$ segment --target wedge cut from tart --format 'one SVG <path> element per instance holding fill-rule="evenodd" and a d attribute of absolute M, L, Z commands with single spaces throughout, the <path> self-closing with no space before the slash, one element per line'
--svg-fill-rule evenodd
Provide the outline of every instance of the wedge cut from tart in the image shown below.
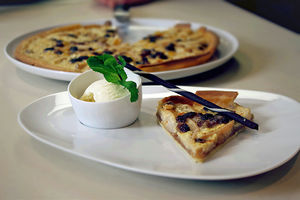
<path fill-rule="evenodd" d="M 203 106 L 193 101 L 181 96 L 170 96 L 164 98 L 158 102 L 157 113 L 157 118 L 159 123 L 166 131 L 184 150 L 195 162 L 202 162 L 220 146 L 225 143 L 244 128 L 244 126 L 237 122 L 227 117 L 208 110 Z M 222 107 L 235 112 L 240 115 L 250 120 L 254 118 L 249 108 L 244 107 L 234 102 L 238 94 L 237 92 L 225 91 L 197 91 L 195 94 Z"/>

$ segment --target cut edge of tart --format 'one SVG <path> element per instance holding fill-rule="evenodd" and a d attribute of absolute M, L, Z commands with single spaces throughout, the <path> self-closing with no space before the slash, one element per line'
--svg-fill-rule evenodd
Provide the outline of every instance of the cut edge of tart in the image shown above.
<path fill-rule="evenodd" d="M 151 72 L 174 70 L 185 68 L 205 63 L 213 58 L 219 44 L 219 37 L 212 31 L 203 26 L 195 30 L 191 29 L 191 24 L 176 24 L 175 26 L 163 31 L 158 31 L 133 44 L 132 49 L 125 53 L 131 57 L 136 61 L 139 60 L 139 62 L 131 63 L 144 71 Z"/>
<path fill-rule="evenodd" d="M 201 105 L 181 96 L 168 96 L 159 101 L 156 114 L 159 123 L 163 128 L 186 153 L 196 162 L 203 162 L 217 150 L 245 128 L 243 125 L 233 120 L 214 112 L 209 111 Z M 237 92 L 225 91 L 197 91 L 196 94 L 203 98 L 227 109 L 231 110 L 244 117 L 250 120 L 254 118 L 249 108 L 244 107 L 234 102 L 235 99 L 238 94 Z"/>

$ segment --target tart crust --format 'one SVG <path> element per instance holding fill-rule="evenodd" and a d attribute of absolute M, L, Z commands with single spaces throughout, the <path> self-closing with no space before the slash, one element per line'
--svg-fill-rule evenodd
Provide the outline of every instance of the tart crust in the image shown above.
<path fill-rule="evenodd" d="M 102 25 L 85 25 L 76 24 L 54 28 L 49 30 L 38 33 L 23 40 L 17 47 L 14 54 L 15 58 L 25 63 L 35 66 L 50 69 L 71 72 L 83 72 L 90 69 L 86 62 L 88 57 L 104 53 L 108 53 L 117 56 L 122 55 L 127 62 L 147 72 L 154 72 L 181 69 L 205 63 L 211 60 L 214 56 L 219 43 L 219 39 L 217 35 L 203 27 L 193 30 L 190 24 L 176 24 L 175 26 L 163 31 L 158 31 L 132 44 L 124 43 L 118 33 L 116 28 L 112 26 L 111 22 L 107 22 Z M 145 55 L 145 50 L 152 52 Z"/>
<path fill-rule="evenodd" d="M 218 114 L 207 110 L 201 105 L 181 96 L 170 96 L 159 101 L 157 109 L 157 118 L 159 123 L 162 127 L 187 154 L 196 162 L 203 162 L 218 149 L 229 141 L 246 127 L 230 119 L 222 120 L 222 116 L 218 116 Z M 237 95 L 237 92 L 211 91 L 199 91 L 195 93 L 201 97 L 211 101 L 216 104 L 231 110 L 248 119 L 253 119 L 253 115 L 248 107 L 246 108 L 234 102 Z M 190 115 L 184 122 L 189 128 L 184 130 L 180 129 L 180 125 L 182 122 L 182 116 Z M 217 119 L 221 119 L 220 120 L 211 126 L 211 122 Z M 211 118 L 203 120 L 207 115 Z M 197 116 L 199 115 L 203 118 Z"/>

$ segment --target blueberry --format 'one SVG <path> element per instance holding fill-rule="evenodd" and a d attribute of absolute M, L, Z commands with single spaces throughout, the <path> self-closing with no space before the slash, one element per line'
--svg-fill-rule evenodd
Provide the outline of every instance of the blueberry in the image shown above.
<path fill-rule="evenodd" d="M 177 116 L 176 119 L 177 122 L 185 122 L 186 119 L 185 119 L 184 115 L 179 115 L 181 116 Z"/>
<path fill-rule="evenodd" d="M 149 49 L 143 49 L 141 53 L 141 56 L 144 57 L 145 57 L 151 54 L 151 50 Z"/>
<path fill-rule="evenodd" d="M 80 61 L 85 60 L 89 58 L 88 56 L 81 56 L 79 57 Z"/>
<path fill-rule="evenodd" d="M 84 60 L 88 59 L 88 56 L 79 56 L 81 57 L 70 59 L 70 61 L 71 63 L 80 62 Z"/>
<path fill-rule="evenodd" d="M 63 52 L 59 50 L 56 50 L 54 53 L 58 55 L 61 55 Z"/>
<path fill-rule="evenodd" d="M 178 127 L 181 132 L 185 132 L 190 131 L 190 129 L 188 125 L 184 123 L 183 124 L 179 124 Z"/>
<path fill-rule="evenodd" d="M 73 58 L 69 60 L 71 61 L 69 62 L 73 63 L 78 62 L 78 58 Z"/>
<path fill-rule="evenodd" d="M 53 51 L 54 49 L 54 47 L 48 47 L 50 48 L 45 48 L 44 51 Z"/>
<path fill-rule="evenodd" d="M 198 48 L 199 50 L 203 50 L 209 46 L 205 43 L 201 44 Z"/>
<path fill-rule="evenodd" d="M 200 120 L 198 121 L 197 122 L 197 126 L 200 127 L 204 125 L 205 121 L 201 120 Z"/>
<path fill-rule="evenodd" d="M 203 114 L 205 115 L 201 115 L 201 119 L 204 120 L 209 120 L 214 118 L 215 117 L 211 114 Z"/>
<path fill-rule="evenodd" d="M 152 42 L 156 42 L 157 38 L 156 36 L 149 36 L 149 41 Z"/>
<path fill-rule="evenodd" d="M 60 40 L 53 38 L 52 40 L 56 42 L 56 46 L 59 47 L 64 47 L 63 41 L 61 40 Z"/>
<path fill-rule="evenodd" d="M 149 62 L 147 58 L 146 57 L 142 57 L 142 63 L 145 64 L 149 64 Z"/>
<path fill-rule="evenodd" d="M 217 115 L 216 118 L 218 123 L 222 123 L 225 124 L 229 122 L 231 120 L 229 118 L 225 116 Z"/>
<path fill-rule="evenodd" d="M 64 44 L 62 43 L 57 43 L 56 46 L 59 47 L 64 47 Z"/>
<path fill-rule="evenodd" d="M 167 50 L 171 51 L 175 51 L 175 47 L 174 43 L 171 43 L 165 47 Z"/>
<path fill-rule="evenodd" d="M 218 124 L 217 120 L 213 118 L 213 119 L 206 121 L 206 124 L 208 128 L 210 128 Z"/>
<path fill-rule="evenodd" d="M 74 46 L 71 46 L 69 50 L 72 52 L 74 52 L 78 51 L 78 47 Z"/>
<path fill-rule="evenodd" d="M 115 33 L 116 31 L 117 30 L 109 29 L 105 31 L 108 33 Z"/>
<path fill-rule="evenodd" d="M 156 58 L 157 56 L 157 54 L 155 53 L 151 54 L 150 55 L 151 58 Z"/>
<path fill-rule="evenodd" d="M 198 49 L 200 50 L 204 50 L 204 47 L 203 46 L 199 46 Z"/>
<path fill-rule="evenodd" d="M 189 112 L 184 114 L 185 118 L 194 118 L 192 117 L 196 116 L 197 113 L 195 112 Z"/>
<path fill-rule="evenodd" d="M 150 35 L 147 37 L 142 38 L 145 40 L 147 40 L 148 38 L 149 42 L 155 43 L 153 42 L 156 42 L 157 39 L 161 39 L 163 37 L 160 36 Z"/>
<path fill-rule="evenodd" d="M 113 54 L 113 52 L 108 50 L 104 50 L 106 51 L 103 51 L 103 53 L 108 54 Z"/>
<path fill-rule="evenodd" d="M 68 34 L 67 36 L 74 38 L 76 38 L 78 37 L 74 34 Z"/>
<path fill-rule="evenodd" d="M 184 115 L 177 116 L 176 120 L 178 121 L 176 122 L 185 122 L 187 118 L 194 118 L 192 117 L 196 116 L 197 113 L 195 112 L 190 112 L 183 114 Z"/>
<path fill-rule="evenodd" d="M 196 137 L 195 142 L 200 143 L 205 143 L 206 141 L 206 140 L 201 138 L 197 138 Z"/>
<path fill-rule="evenodd" d="M 168 59 L 168 57 L 162 52 L 157 52 L 158 53 L 156 53 L 158 57 L 159 55 L 159 58 L 164 59 Z"/>

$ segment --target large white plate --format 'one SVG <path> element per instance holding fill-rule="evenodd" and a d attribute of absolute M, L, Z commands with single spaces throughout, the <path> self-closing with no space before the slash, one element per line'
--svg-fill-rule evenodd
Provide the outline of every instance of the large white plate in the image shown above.
<path fill-rule="evenodd" d="M 211 61 L 207 63 L 196 66 L 183 69 L 174 70 L 159 72 L 155 72 L 154 74 L 166 80 L 167 80 L 185 77 L 201 73 L 210 70 L 219 66 L 223 64 L 230 59 L 237 50 L 239 45 L 237 39 L 232 35 L 228 32 L 211 26 L 205 25 L 207 27 L 211 30 L 215 32 L 220 38 L 220 43 L 217 54 L 218 58 Z M 9 60 L 19 68 L 30 73 L 44 77 L 60 80 L 71 81 L 76 75 L 77 77 L 78 73 L 60 71 L 47 69 L 33 66 L 19 61 L 14 58 L 14 53 L 15 49 L 20 42 L 27 37 L 42 31 L 49 29 L 54 27 L 50 27 L 38 30 L 37 30 L 20 36 L 14 39 L 7 44 L 4 50 L 5 54 Z M 166 29 L 181 21 L 170 20 L 154 19 L 132 19 L 131 25 L 129 27 L 129 36 L 124 38 L 124 41 L 129 42 L 133 42 L 138 40 L 142 38 L 146 35 L 153 33 L 154 31 Z M 95 23 L 102 24 L 108 19 L 101 19 L 103 20 L 92 21 L 80 23 L 83 24 L 90 24 Z M 205 24 L 192 23 L 192 27 L 195 28 Z M 112 20 L 113 24 L 116 24 L 114 20 Z"/>
<path fill-rule="evenodd" d="M 30 104 L 19 113 L 18 118 L 19 123 L 25 130 L 29 134 L 38 140 L 54 147 L 82 157 L 112 166 L 132 171 L 154 175 L 177 178 L 207 180 L 221 180 L 247 177 L 266 172 L 279 166 L 291 159 L 299 150 L 300 138 L 298 127 L 300 116 L 300 104 L 294 100 L 276 94 L 253 91 L 239 90 L 238 103 L 251 108 L 255 116 L 255 121 L 260 124 L 259 132 L 248 129 L 240 134 L 214 154 L 204 163 L 194 163 L 175 143 L 162 129 L 156 122 L 155 112 L 157 101 L 164 96 L 172 94 L 160 86 L 144 86 L 143 91 L 143 98 L 142 109 L 138 120 L 129 127 L 118 129 L 95 129 L 84 126 L 76 118 L 66 92 L 59 93 L 44 97 Z M 208 88 L 182 87 L 191 91 L 201 90 Z"/>

